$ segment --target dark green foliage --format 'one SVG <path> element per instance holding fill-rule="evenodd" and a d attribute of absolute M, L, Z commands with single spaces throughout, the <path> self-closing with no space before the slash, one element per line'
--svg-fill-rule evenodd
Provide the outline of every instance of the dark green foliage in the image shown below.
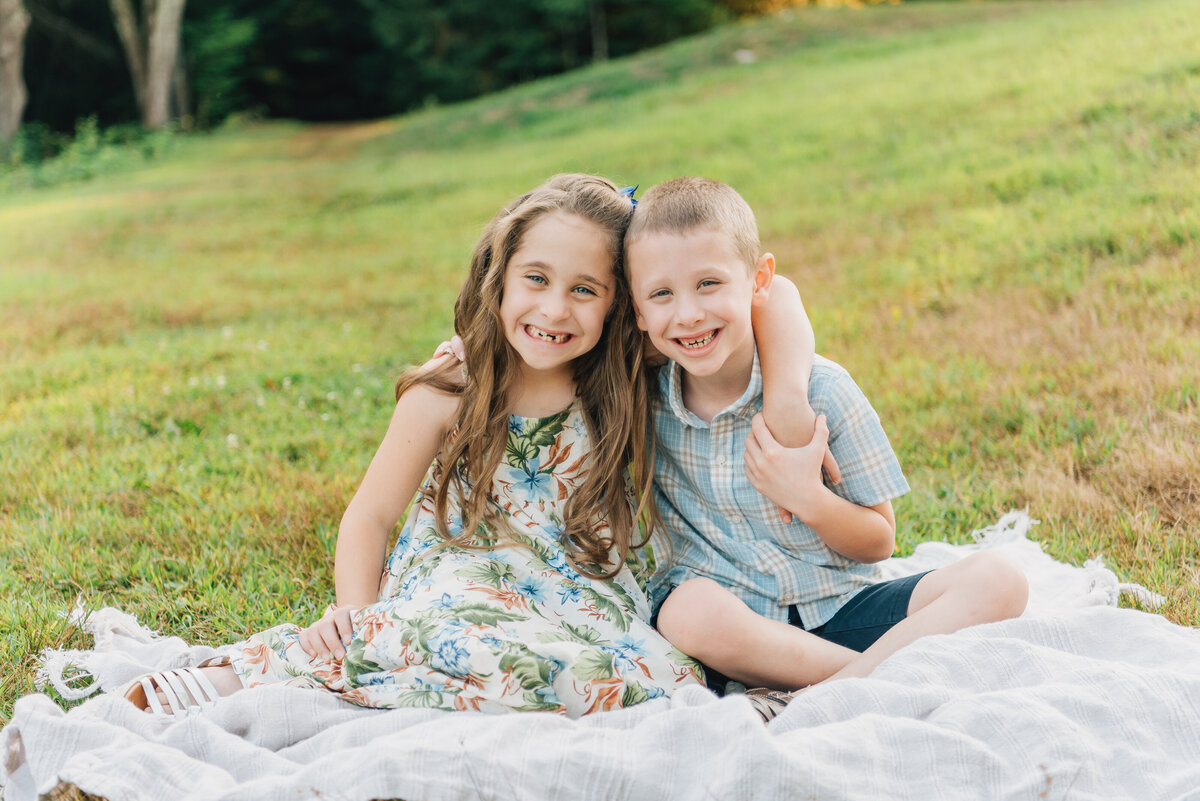
<path fill-rule="evenodd" d="M 183 26 L 183 53 L 189 90 L 186 109 L 175 109 L 204 128 L 218 124 L 233 112 L 246 111 L 311 121 L 349 120 L 386 116 L 433 103 L 457 101 L 592 63 L 597 44 L 615 58 L 706 28 L 720 15 L 718 0 L 515 0 L 501 4 L 487 0 L 347 0 L 338 4 L 312 0 L 188 0 Z M 29 0 L 35 17 L 27 38 L 26 76 L 31 98 L 25 120 L 43 123 L 56 132 L 70 132 L 78 118 L 96 116 L 101 126 L 138 119 L 125 56 L 117 38 L 108 3 L 79 0 Z"/>

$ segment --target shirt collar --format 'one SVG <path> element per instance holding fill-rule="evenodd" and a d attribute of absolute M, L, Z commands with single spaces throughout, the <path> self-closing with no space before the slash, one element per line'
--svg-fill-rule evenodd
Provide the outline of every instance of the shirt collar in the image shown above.
<path fill-rule="evenodd" d="M 666 393 L 670 409 L 683 425 L 696 428 L 707 428 L 711 426 L 685 407 L 682 398 L 682 385 L 683 371 L 680 365 L 672 359 L 666 368 Z M 715 415 L 713 419 L 725 415 L 733 415 L 744 419 L 758 411 L 758 402 L 762 393 L 762 381 L 760 364 L 756 346 L 755 346 L 750 381 L 743 395 L 736 401 Z"/>

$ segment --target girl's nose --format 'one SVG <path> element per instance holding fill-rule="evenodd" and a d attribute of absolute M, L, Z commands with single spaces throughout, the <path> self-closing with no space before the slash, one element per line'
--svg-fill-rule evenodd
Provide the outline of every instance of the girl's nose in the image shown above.
<path fill-rule="evenodd" d="M 542 308 L 542 312 L 548 320 L 560 320 L 565 318 L 569 312 L 569 306 L 568 299 L 555 294 L 553 294 L 546 298 Z"/>

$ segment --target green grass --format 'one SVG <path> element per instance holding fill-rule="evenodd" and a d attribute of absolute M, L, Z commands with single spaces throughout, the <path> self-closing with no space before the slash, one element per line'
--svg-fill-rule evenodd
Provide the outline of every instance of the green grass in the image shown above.
<path fill-rule="evenodd" d="M 470 247 L 483 224 L 509 198 L 562 170 L 594 171 L 643 187 L 678 174 L 703 174 L 734 184 L 757 211 L 764 241 L 803 290 L 822 352 L 846 364 L 878 408 L 914 489 L 897 506 L 902 551 L 928 538 L 960 541 L 1010 508 L 1028 507 L 1047 552 L 1076 564 L 1099 554 L 1122 576 L 1166 595 L 1168 618 L 1200 625 L 1200 196 L 1200 22 L 1188 0 L 925 4 L 851 11 L 814 9 L 729 27 L 649 53 L 463 104 L 370 124 L 308 127 L 279 123 L 174 140 L 166 158 L 88 182 L 0 195 L 0 718 L 32 685 L 37 651 L 86 643 L 55 614 L 81 597 L 89 608 L 116 604 L 154 628 L 195 641 L 228 641 L 285 619 L 307 620 L 331 600 L 332 549 L 339 517 L 387 424 L 395 375 L 445 336 Z M 735 51 L 754 50 L 754 64 L 735 64 Z"/>

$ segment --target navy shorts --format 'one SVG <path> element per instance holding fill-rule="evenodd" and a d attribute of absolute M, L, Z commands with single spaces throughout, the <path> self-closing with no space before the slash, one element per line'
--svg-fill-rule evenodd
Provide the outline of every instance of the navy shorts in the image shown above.
<path fill-rule="evenodd" d="M 829 621 L 809 632 L 826 640 L 859 652 L 864 651 L 892 627 L 907 617 L 909 601 L 916 585 L 929 571 L 868 586 L 856 594 Z M 722 694 L 728 677 L 705 665 L 706 680 L 709 688 L 718 694 Z M 788 624 L 803 629 L 798 610 L 794 605 L 788 608 Z"/>

